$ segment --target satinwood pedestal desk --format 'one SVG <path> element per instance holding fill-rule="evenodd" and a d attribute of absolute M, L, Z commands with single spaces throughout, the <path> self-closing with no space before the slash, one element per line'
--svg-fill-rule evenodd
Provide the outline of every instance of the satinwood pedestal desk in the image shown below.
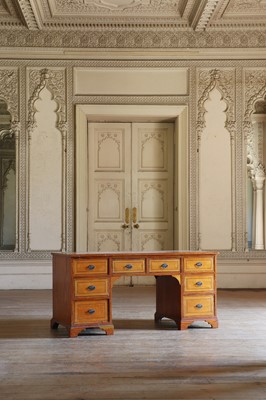
<path fill-rule="evenodd" d="M 141 252 L 79 253 L 53 253 L 53 317 L 51 321 L 51 326 L 54 330 L 60 324 L 66 328 L 70 337 L 75 337 L 83 330 L 89 328 L 100 328 L 108 334 L 113 334 L 114 328 L 112 321 L 112 291 L 113 283 L 122 276 L 156 276 L 156 303 L 155 322 L 165 317 L 175 321 L 179 330 L 185 329 L 195 321 L 203 320 L 207 322 L 215 329 L 218 325 L 216 310 L 216 264 L 217 252 L 169 251 L 160 252 Z"/>

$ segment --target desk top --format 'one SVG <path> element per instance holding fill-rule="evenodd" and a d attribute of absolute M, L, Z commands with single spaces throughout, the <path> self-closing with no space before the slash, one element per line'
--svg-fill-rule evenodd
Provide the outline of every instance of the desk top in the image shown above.
<path fill-rule="evenodd" d="M 213 251 L 196 251 L 184 250 L 186 251 L 178 250 L 166 250 L 162 251 L 131 251 L 123 252 L 125 251 L 117 252 L 53 252 L 52 255 L 60 256 L 77 257 L 88 257 L 92 256 L 113 257 L 127 257 L 132 256 L 132 257 L 136 256 L 137 257 L 141 256 L 145 257 L 152 256 L 161 256 L 159 255 L 168 256 L 194 256 L 192 255 L 199 256 L 215 256 L 219 254 L 219 252 Z"/>

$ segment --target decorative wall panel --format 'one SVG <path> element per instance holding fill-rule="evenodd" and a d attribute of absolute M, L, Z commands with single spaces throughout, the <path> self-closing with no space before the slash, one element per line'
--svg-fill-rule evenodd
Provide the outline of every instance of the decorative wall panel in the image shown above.
<path fill-rule="evenodd" d="M 79 96 L 84 94 L 97 95 L 154 95 L 188 95 L 188 84 L 187 79 L 188 73 L 187 69 L 181 68 L 169 68 L 127 68 L 123 69 L 115 68 L 74 68 L 74 93 Z"/>
<path fill-rule="evenodd" d="M 63 69 L 51 70 L 30 69 L 28 73 L 29 92 L 28 113 L 28 235 L 28 252 L 35 250 L 65 250 L 65 142 L 66 138 L 65 103 L 65 78 Z"/>
<path fill-rule="evenodd" d="M 207 249 L 215 249 L 231 250 L 235 251 L 235 195 L 234 191 L 235 179 L 235 105 L 235 76 L 233 70 L 202 70 L 198 72 L 199 85 L 198 86 L 198 117 L 197 126 L 198 148 L 198 184 L 199 196 L 198 211 L 199 221 L 198 248 Z M 217 232 L 217 223 L 220 227 Z"/>

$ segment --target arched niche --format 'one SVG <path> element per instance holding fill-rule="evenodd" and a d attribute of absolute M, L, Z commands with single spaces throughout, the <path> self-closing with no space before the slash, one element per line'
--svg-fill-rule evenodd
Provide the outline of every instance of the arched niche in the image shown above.
<path fill-rule="evenodd" d="M 14 251 L 16 248 L 16 143 L 15 134 L 11 127 L 11 115 L 8 109 L 7 103 L 2 99 L 0 99 L 0 180 L 0 251 L 5 250 L 9 250 Z"/>
<path fill-rule="evenodd" d="M 258 250 L 266 250 L 266 204 L 265 185 L 266 145 L 266 99 L 259 99 L 254 103 L 252 112 L 250 115 L 250 131 L 247 143 L 247 197 L 247 241 L 249 249 Z"/>

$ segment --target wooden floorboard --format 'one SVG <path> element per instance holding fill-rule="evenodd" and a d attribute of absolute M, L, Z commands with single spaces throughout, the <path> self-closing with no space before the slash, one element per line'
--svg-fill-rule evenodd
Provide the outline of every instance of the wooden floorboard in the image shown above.
<path fill-rule="evenodd" d="M 111 400 L 147 399 L 162 400 L 173 399 L 218 400 L 222 399 L 266 400 L 266 290 L 218 291 L 218 307 L 219 329 L 195 328 L 179 332 L 171 321 L 164 321 L 160 326 L 154 325 L 153 316 L 155 305 L 155 291 L 153 287 L 115 287 L 114 292 L 113 317 L 115 328 L 115 335 L 108 336 L 92 331 L 73 339 L 67 338 L 65 329 L 61 325 L 57 331 L 50 331 L 49 321 L 51 317 L 52 294 L 50 290 L 0 291 L 0 399 L 7 400 Z"/>

